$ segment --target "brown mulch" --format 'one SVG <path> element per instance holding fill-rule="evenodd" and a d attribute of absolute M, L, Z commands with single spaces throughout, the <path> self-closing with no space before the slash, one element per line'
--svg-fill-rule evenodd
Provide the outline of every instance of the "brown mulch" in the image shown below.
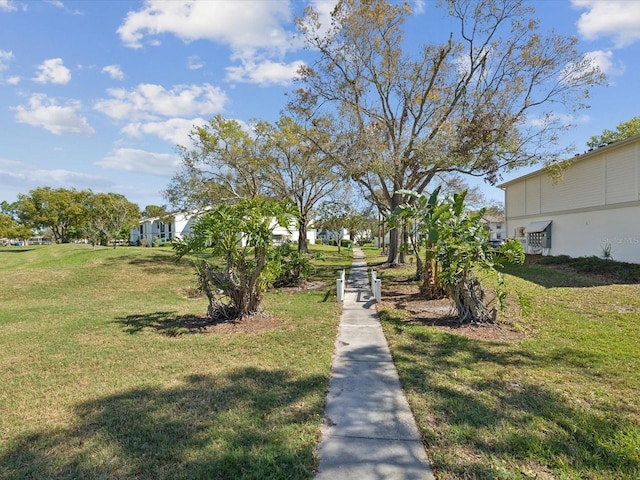
<path fill-rule="evenodd" d="M 283 324 L 283 319 L 265 312 L 262 312 L 232 320 L 223 320 L 215 321 L 210 319 L 203 315 L 189 316 L 183 318 L 176 322 L 176 326 L 188 329 L 188 330 L 205 334 L 258 334 L 277 329 Z M 299 286 L 283 287 L 276 289 L 286 293 L 294 293 L 305 291 L 321 289 L 327 287 L 327 282 L 319 281 L 315 282 L 307 282 Z M 201 292 L 191 289 L 180 293 L 184 296 L 191 299 L 198 299 L 204 296 Z"/>
<path fill-rule="evenodd" d="M 459 324 L 456 319 L 451 299 L 428 300 L 420 293 L 417 284 L 401 284 L 393 283 L 384 287 L 382 303 L 378 307 L 379 309 L 390 308 L 405 311 L 404 321 L 409 324 L 429 326 L 447 332 L 465 336 L 472 339 L 492 341 L 518 341 L 526 337 L 525 333 L 517 329 L 508 320 L 503 319 L 493 324 Z"/>
<path fill-rule="evenodd" d="M 244 317 L 234 320 L 215 323 L 208 325 L 202 329 L 202 333 L 221 334 L 258 334 L 273 330 L 281 326 L 282 320 L 278 317 L 262 313 Z"/>

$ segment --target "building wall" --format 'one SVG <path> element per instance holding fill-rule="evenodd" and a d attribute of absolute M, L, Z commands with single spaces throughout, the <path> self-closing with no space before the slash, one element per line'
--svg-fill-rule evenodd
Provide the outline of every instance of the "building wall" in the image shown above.
<path fill-rule="evenodd" d="M 553 179 L 544 169 L 504 184 L 507 234 L 511 238 L 521 237 L 521 229 L 532 222 L 551 220 L 551 249 L 543 253 L 552 255 L 566 254 L 574 257 L 595 255 L 600 257 L 609 244 L 614 260 L 640 263 L 640 135 L 590 152 L 578 158 L 564 171 L 559 179 Z"/>
<path fill-rule="evenodd" d="M 636 263 L 640 263 L 640 231 L 637 225 L 628 220 L 634 217 L 640 220 L 640 206 L 607 210 L 601 210 L 585 213 L 572 213 L 552 215 L 544 215 L 523 219 L 509 221 L 510 238 L 516 237 L 513 232 L 519 227 L 525 227 L 531 222 L 551 220 L 552 248 L 544 253 L 550 255 L 568 255 L 573 257 L 588 256 L 602 256 L 603 250 L 609 245 L 614 260 Z"/>

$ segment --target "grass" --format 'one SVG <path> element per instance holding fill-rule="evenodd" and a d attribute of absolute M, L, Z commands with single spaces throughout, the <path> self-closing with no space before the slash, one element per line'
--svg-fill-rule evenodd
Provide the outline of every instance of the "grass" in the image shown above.
<path fill-rule="evenodd" d="M 416 418 L 438 479 L 640 479 L 640 285 L 613 278 L 606 279 L 550 266 L 508 266 L 506 278 L 512 300 L 524 308 L 514 309 L 516 326 L 527 333 L 523 339 L 512 341 L 483 340 L 434 327 L 408 323 L 406 311 L 389 309 L 379 312 L 402 383 Z M 391 271 L 384 271 L 387 283 L 393 280 Z"/>
<path fill-rule="evenodd" d="M 75 245 L 54 245 L 22 248 L 8 247 L 0 250 L 0 346 L 0 479 L 42 478 L 208 478 L 310 478 L 316 463 L 315 454 L 339 313 L 331 287 L 294 293 L 276 290 L 265 295 L 265 308 L 281 320 L 272 328 L 246 332 L 199 334 L 203 326 L 194 320 L 206 312 L 206 299 L 189 297 L 196 279 L 188 262 L 174 263 L 170 249 L 125 247 L 115 249 Z M 325 249 L 317 271 L 318 278 L 329 278 L 352 262 L 350 256 Z"/>

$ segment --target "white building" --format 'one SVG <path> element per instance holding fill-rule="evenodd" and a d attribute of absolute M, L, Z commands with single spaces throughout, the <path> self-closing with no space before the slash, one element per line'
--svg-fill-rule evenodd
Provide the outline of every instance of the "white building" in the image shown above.
<path fill-rule="evenodd" d="M 143 244 L 152 245 L 157 241 L 161 243 L 168 242 L 184 237 L 190 234 L 193 226 L 201 212 L 196 213 L 192 212 L 184 212 L 174 214 L 170 217 L 165 219 L 157 217 L 143 219 L 139 222 L 139 226 L 130 231 L 130 243 L 134 245 L 139 245 Z M 293 217 L 289 228 L 272 224 L 273 230 L 272 235 L 272 239 L 275 244 L 280 244 L 287 241 L 298 242 L 298 232 Z M 314 229 L 307 230 L 307 239 L 310 244 L 315 244 L 316 234 Z"/>
<path fill-rule="evenodd" d="M 139 226 L 130 231 L 130 242 L 135 245 L 139 245 L 146 242 L 149 245 L 153 245 L 156 239 L 160 242 L 169 242 L 182 237 L 186 236 L 191 233 L 191 229 L 198 216 L 193 213 L 177 213 L 167 219 L 156 217 L 143 219 L 139 222 Z"/>
<path fill-rule="evenodd" d="M 640 263 L 640 135 L 593 149 L 573 158 L 559 178 L 554 178 L 545 168 L 499 185 L 505 192 L 506 229 L 508 237 L 520 239 L 528 253 L 540 253 L 544 255 L 601 256 L 609 249 L 614 260 Z"/>
<path fill-rule="evenodd" d="M 506 230 L 505 221 L 504 217 L 485 214 L 480 221 L 485 224 L 488 230 L 489 236 L 489 241 L 494 242 L 499 242 L 505 240 L 507 237 Z"/>

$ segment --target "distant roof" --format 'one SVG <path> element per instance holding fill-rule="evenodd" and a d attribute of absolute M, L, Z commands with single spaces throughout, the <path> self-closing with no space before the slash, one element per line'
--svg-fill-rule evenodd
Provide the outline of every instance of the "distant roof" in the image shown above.
<path fill-rule="evenodd" d="M 640 141 L 640 134 L 638 134 L 623 140 L 621 140 L 602 145 L 598 147 L 589 149 L 582 154 L 577 154 L 568 160 L 575 162 L 590 158 L 600 153 L 605 149 L 615 148 L 632 142 Z M 533 172 L 521 176 L 498 185 L 497 188 L 504 188 L 514 183 L 516 183 L 526 178 L 537 176 L 546 171 L 546 166 Z"/>
<path fill-rule="evenodd" d="M 484 215 L 481 220 L 482 220 L 488 223 L 503 223 L 504 221 L 504 216 L 486 215 Z"/>

